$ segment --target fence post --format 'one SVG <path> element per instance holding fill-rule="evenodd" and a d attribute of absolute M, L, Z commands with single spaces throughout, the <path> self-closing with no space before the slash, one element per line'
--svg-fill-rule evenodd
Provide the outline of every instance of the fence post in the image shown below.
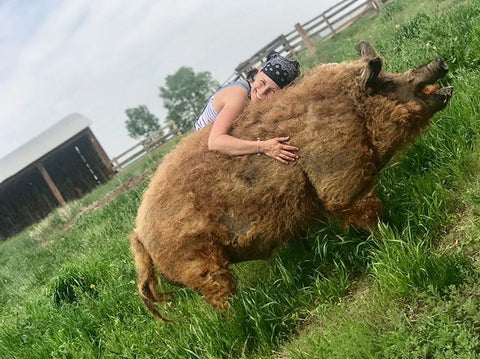
<path fill-rule="evenodd" d="M 181 136 L 182 134 L 182 133 L 178 127 L 173 120 L 170 120 L 170 122 L 172 126 L 172 127 L 177 133 L 177 134 Z"/>
<path fill-rule="evenodd" d="M 330 22 L 329 22 L 327 17 L 325 16 L 325 12 L 323 15 L 322 13 L 324 20 L 329 28 L 330 28 L 331 32 L 331 33 L 335 35 L 336 33 L 335 29 L 333 27 Z"/>
<path fill-rule="evenodd" d="M 382 0 L 372 0 L 372 4 L 375 9 L 375 10 L 379 11 L 381 11 L 379 10 L 383 8 L 383 5 Z"/>
<path fill-rule="evenodd" d="M 119 172 L 121 169 L 121 167 L 119 162 L 117 158 L 115 156 L 113 159 L 112 157 L 112 162 L 114 171 L 115 171 Z"/>
<path fill-rule="evenodd" d="M 315 48 L 311 40 L 308 35 L 304 30 L 302 26 L 298 23 L 295 26 L 296 29 L 298 33 L 299 33 L 310 52 L 310 53 L 314 54 L 315 52 Z"/>
<path fill-rule="evenodd" d="M 296 57 L 296 54 L 293 48 L 290 43 L 284 35 L 282 33 L 283 44 L 283 48 L 288 51 L 291 57 Z"/>

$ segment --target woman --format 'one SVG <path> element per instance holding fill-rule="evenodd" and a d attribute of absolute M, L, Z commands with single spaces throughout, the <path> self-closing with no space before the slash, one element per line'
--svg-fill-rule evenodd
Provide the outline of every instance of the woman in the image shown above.
<path fill-rule="evenodd" d="M 208 101 L 202 113 L 195 122 L 195 130 L 199 130 L 214 121 L 208 140 L 209 149 L 233 155 L 241 155 L 257 153 L 262 153 L 285 164 L 297 159 L 298 155 L 292 152 L 299 149 L 284 143 L 290 137 L 279 137 L 263 141 L 259 139 L 255 141 L 244 140 L 231 136 L 229 133 L 236 118 L 250 101 L 255 102 L 264 100 L 291 83 L 299 74 L 299 65 L 297 61 L 289 60 L 275 52 L 270 53 L 264 66 L 256 72 L 253 79 L 235 81 L 220 88 Z"/>

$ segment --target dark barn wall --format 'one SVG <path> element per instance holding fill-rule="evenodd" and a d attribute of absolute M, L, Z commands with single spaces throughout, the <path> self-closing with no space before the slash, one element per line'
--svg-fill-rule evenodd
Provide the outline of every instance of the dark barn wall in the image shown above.
<path fill-rule="evenodd" d="M 60 200 L 69 201 L 79 199 L 99 185 L 105 183 L 112 177 L 114 173 L 104 152 L 99 152 L 99 144 L 91 142 L 93 136 L 90 130 L 86 129 L 15 175 L 9 178 L 0 184 L 0 241 L 18 233 L 30 225 L 45 217 L 60 204 Z M 38 167 L 39 165 L 44 167 L 62 198 L 56 197 Z"/>
<path fill-rule="evenodd" d="M 80 198 L 87 193 L 94 189 L 100 182 L 95 178 L 95 174 L 91 172 L 87 166 L 88 164 L 83 161 L 80 155 L 75 148 L 77 143 L 74 143 L 53 156 L 44 162 L 44 166 L 50 176 L 62 195 L 65 201 L 71 201 Z"/>
<path fill-rule="evenodd" d="M 31 224 L 47 216 L 58 204 L 58 202 L 52 193 L 40 172 L 37 168 L 33 168 L 20 177 L 11 182 L 7 186 L 0 188 L 0 239 L 3 240 L 19 232 Z"/>
<path fill-rule="evenodd" d="M 91 140 L 88 135 L 79 139 L 77 143 L 78 150 L 82 157 L 84 157 L 89 166 L 98 178 L 102 183 L 107 182 L 111 178 L 113 174 L 112 170 L 112 166 L 109 159 L 108 162 L 108 168 L 105 163 L 104 157 L 99 156 L 96 150 L 95 146 L 93 146 Z"/>

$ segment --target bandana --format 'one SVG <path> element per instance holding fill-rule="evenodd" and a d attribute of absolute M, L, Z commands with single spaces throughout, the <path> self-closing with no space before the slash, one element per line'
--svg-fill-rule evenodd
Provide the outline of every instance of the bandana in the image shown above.
<path fill-rule="evenodd" d="M 277 84 L 281 88 L 283 88 L 292 82 L 300 73 L 299 68 L 299 63 L 294 60 L 289 60 L 273 50 L 267 57 L 267 61 L 261 71 L 263 72 Z"/>

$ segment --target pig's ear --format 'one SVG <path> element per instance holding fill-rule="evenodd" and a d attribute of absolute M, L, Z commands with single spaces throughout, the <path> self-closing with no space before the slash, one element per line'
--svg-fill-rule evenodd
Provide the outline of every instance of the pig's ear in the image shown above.
<path fill-rule="evenodd" d="M 362 78 L 365 85 L 366 86 L 370 86 L 373 82 L 378 76 L 378 75 L 381 71 L 382 67 L 382 62 L 380 58 L 377 57 L 372 59 L 368 60 L 365 68 L 362 74 Z"/>
<path fill-rule="evenodd" d="M 357 48 L 359 55 L 363 58 L 374 58 L 378 57 L 375 50 L 368 42 L 364 41 L 360 41 L 357 46 Z"/>

